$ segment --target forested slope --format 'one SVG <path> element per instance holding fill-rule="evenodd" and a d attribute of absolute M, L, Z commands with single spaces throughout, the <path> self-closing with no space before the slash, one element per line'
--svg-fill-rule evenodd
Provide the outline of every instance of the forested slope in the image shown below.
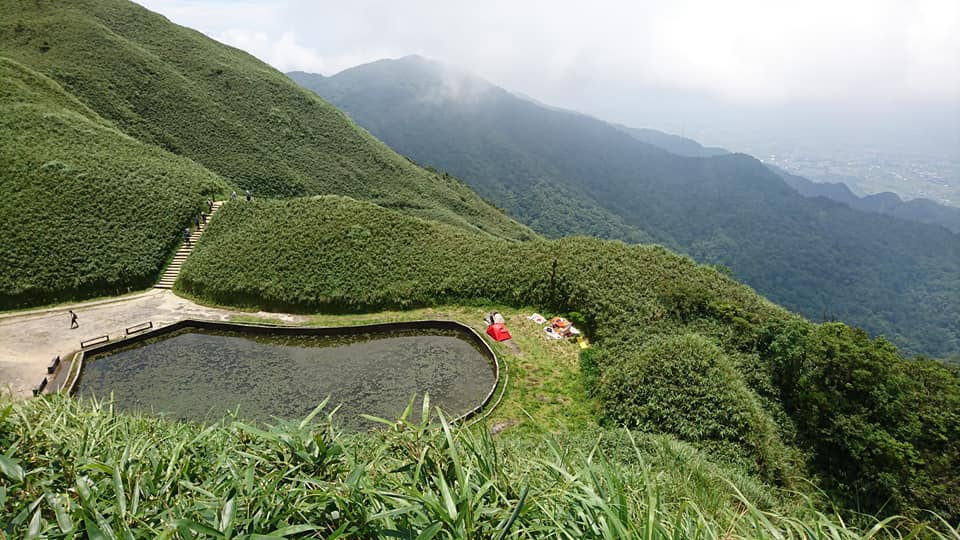
<path fill-rule="evenodd" d="M 0 57 L 0 193 L 0 225 L 3 262 L 0 266 L 0 310 L 106 294 L 116 294 L 147 287 L 156 279 L 174 246 L 182 237 L 179 233 L 200 210 L 204 198 L 227 194 L 227 185 L 220 177 L 194 162 L 129 137 L 66 92 L 57 83 L 12 60 Z"/>
<path fill-rule="evenodd" d="M 960 238 L 944 229 L 861 212 L 828 200 L 802 197 L 756 159 L 740 154 L 695 158 L 679 156 L 641 142 L 619 128 L 584 115 L 542 107 L 481 80 L 419 57 L 374 62 L 327 77 L 292 75 L 339 106 L 378 137 L 419 162 L 453 172 L 516 217 L 547 235 L 587 234 L 633 241 L 640 231 L 655 241 L 704 261 L 731 267 L 736 277 L 782 305 L 816 319 L 841 320 L 886 336 L 909 352 L 945 356 L 960 348 Z"/>
<path fill-rule="evenodd" d="M 209 39 L 201 33 L 172 24 L 163 17 L 125 0 L 86 0 L 74 2 L 0 0 L 0 53 L 52 78 L 91 109 L 134 138 L 198 162 L 240 189 L 251 189 L 255 196 L 289 196 L 336 193 L 370 200 L 417 215 L 509 237 L 528 237 L 531 233 L 479 198 L 468 188 L 449 176 L 430 173 L 402 158 L 325 101 L 295 85 L 282 74 L 245 53 Z"/>

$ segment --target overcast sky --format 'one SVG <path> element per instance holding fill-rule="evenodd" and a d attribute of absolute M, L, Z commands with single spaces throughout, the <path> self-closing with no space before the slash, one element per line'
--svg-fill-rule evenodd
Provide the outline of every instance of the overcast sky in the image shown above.
<path fill-rule="evenodd" d="M 436 1 L 309 1 L 137 0 L 145 6 L 213 38 L 245 50 L 283 71 L 300 70 L 328 75 L 371 60 L 418 54 L 465 69 L 509 90 L 522 93 L 549 104 L 640 127 L 648 126 L 702 138 L 703 142 L 735 146 L 768 137 L 807 139 L 851 144 L 934 145 L 960 154 L 960 0 L 846 0 L 600 1 L 587 2 L 484 0 L 476 2 Z"/>

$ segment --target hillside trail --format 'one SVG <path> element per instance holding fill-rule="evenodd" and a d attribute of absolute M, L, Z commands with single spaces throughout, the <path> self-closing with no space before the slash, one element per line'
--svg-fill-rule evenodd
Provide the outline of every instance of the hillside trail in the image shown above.
<path fill-rule="evenodd" d="M 154 288 L 137 294 L 39 309 L 0 314 L 0 393 L 8 393 L 18 397 L 30 397 L 33 388 L 46 376 L 48 362 L 57 355 L 64 359 L 81 348 L 80 341 L 104 335 L 116 339 L 125 335 L 125 329 L 141 323 L 152 322 L 155 329 L 187 318 L 226 321 L 237 315 L 254 316 L 281 320 L 289 325 L 304 322 L 305 317 L 290 314 L 262 312 L 253 313 L 203 306 L 175 295 L 169 288 Z M 79 328 L 71 330 L 69 310 L 77 313 Z M 168 278 L 164 277 L 158 285 L 166 285 Z M 181 266 L 178 262 L 174 271 L 178 274 Z M 191 233 L 194 246 L 197 233 Z"/>

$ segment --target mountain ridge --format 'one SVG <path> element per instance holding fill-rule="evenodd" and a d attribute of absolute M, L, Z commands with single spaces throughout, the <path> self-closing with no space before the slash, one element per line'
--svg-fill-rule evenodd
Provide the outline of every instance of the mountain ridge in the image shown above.
<path fill-rule="evenodd" d="M 484 196 L 548 237 L 583 233 L 629 241 L 647 241 L 627 236 L 625 230 L 635 230 L 664 245 L 688 253 L 699 260 L 728 266 L 742 280 L 777 302 L 813 318 L 839 318 L 889 337 L 909 351 L 945 355 L 960 348 L 960 332 L 954 316 L 958 308 L 934 309 L 932 305 L 952 306 L 960 291 L 960 241 L 945 229 L 857 211 L 837 202 L 802 196 L 759 161 L 742 153 L 690 159 L 640 141 L 622 129 L 584 115 L 541 108 L 506 91 L 484 93 L 484 100 L 427 102 L 419 98 L 444 76 L 433 61 L 420 66 L 417 58 L 357 66 L 316 82 L 316 90 L 385 142 L 416 161 L 458 175 Z M 577 211 L 593 218 L 589 221 L 571 217 Z M 410 77 L 396 80 L 413 63 Z M 607 226 L 599 231 L 589 230 L 595 222 Z"/>
<path fill-rule="evenodd" d="M 248 54 L 215 41 L 197 31 L 174 25 L 162 16 L 123 0 L 81 0 L 67 4 L 2 0 L 0 6 L 9 16 L 0 21 L 0 53 L 47 75 L 130 136 L 188 158 L 218 174 L 241 190 L 249 189 L 257 196 L 293 196 L 334 193 L 370 200 L 418 215 L 517 238 L 530 236 L 529 230 L 507 219 L 454 178 L 427 172 L 400 156 L 329 103 L 293 84 L 286 76 Z"/>

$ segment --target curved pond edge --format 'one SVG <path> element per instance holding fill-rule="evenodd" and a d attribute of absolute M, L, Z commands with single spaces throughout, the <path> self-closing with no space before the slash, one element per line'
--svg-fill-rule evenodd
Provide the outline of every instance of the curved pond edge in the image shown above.
<path fill-rule="evenodd" d="M 424 320 L 337 327 L 314 327 L 235 323 L 194 319 L 185 319 L 168 325 L 80 351 L 73 357 L 67 369 L 67 375 L 57 392 L 72 395 L 80 378 L 84 361 L 88 355 L 95 355 L 121 348 L 177 331 L 192 328 L 235 332 L 259 335 L 291 335 L 334 336 L 383 333 L 400 330 L 454 330 L 464 333 L 488 360 L 494 371 L 494 382 L 481 403 L 469 411 L 451 420 L 450 423 L 461 423 L 472 419 L 478 421 L 488 416 L 500 403 L 506 391 L 506 381 L 501 381 L 501 367 L 505 367 L 491 346 L 478 331 L 464 324 L 449 320 Z M 492 407 L 479 416 L 490 402 L 499 386 L 500 394 Z"/>

